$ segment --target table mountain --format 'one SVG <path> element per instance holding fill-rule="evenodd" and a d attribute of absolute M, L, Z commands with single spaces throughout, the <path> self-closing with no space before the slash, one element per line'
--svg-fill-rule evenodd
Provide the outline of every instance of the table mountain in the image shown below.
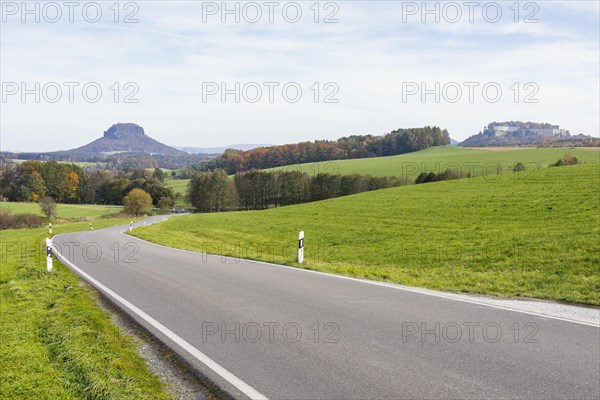
<path fill-rule="evenodd" d="M 112 126 L 105 132 L 102 137 L 86 145 L 69 151 L 76 153 L 100 153 L 105 154 L 128 153 L 163 154 L 164 155 L 185 155 L 186 153 L 163 144 L 153 139 L 146 135 L 142 127 L 133 123 L 117 123 Z"/>

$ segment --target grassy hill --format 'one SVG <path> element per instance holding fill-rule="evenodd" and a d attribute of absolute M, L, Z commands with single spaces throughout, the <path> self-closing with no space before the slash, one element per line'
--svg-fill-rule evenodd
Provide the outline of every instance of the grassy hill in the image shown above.
<path fill-rule="evenodd" d="M 491 174 L 496 175 L 496 165 L 500 166 L 502 173 L 511 172 L 512 168 L 518 161 L 526 165 L 529 172 L 534 172 L 545 167 L 561 158 L 568 152 L 578 158 L 581 162 L 592 163 L 600 163 L 600 148 L 576 148 L 572 149 L 558 148 L 503 148 L 477 149 L 443 146 L 395 156 L 333 161 L 292 165 L 276 168 L 276 170 L 297 170 L 311 175 L 323 172 L 339 174 L 357 174 L 379 176 L 398 176 L 405 177 L 412 182 L 421 172 L 442 171 L 449 167 L 460 168 L 465 174 L 469 172 L 475 176 L 487 175 Z"/>
<path fill-rule="evenodd" d="M 338 174 L 355 174 L 379 176 L 398 176 L 407 178 L 411 184 L 422 171 L 442 171 L 449 167 L 459 168 L 466 173 L 470 173 L 474 176 L 503 174 L 512 172 L 512 167 L 518 162 L 525 164 L 527 170 L 521 173 L 525 175 L 533 174 L 562 158 L 566 153 L 570 153 L 585 163 L 600 163 L 600 148 L 576 148 L 572 149 L 558 148 L 502 148 L 476 149 L 444 146 L 434 147 L 421 151 L 395 156 L 347 160 L 342 160 L 292 165 L 271 169 L 288 171 L 295 170 L 314 175 L 320 172 Z M 165 183 L 177 193 L 185 195 L 189 179 L 168 179 Z M 501 170 L 497 172 L 496 165 L 500 166 Z"/>
<path fill-rule="evenodd" d="M 544 169 L 531 174 L 506 173 L 498 178 L 483 177 L 394 188 L 323 201 L 263 211 L 192 215 L 176 218 L 157 226 L 146 227 L 134 231 L 135 236 L 174 247 L 298 266 L 295 261 L 298 230 L 306 231 L 305 263 L 302 267 L 352 276 L 451 291 L 507 296 L 524 296 L 600 305 L 600 246 L 599 165 L 579 165 Z M 434 149 L 449 154 L 455 149 Z M 559 157 L 555 154 L 549 154 L 550 159 Z"/>
<path fill-rule="evenodd" d="M 123 211 L 123 207 L 116 207 L 89 205 L 65 204 L 57 204 L 57 217 L 65 219 L 92 218 L 118 213 Z M 32 213 L 38 215 L 43 216 L 39 205 L 35 203 L 11 202 L 2 202 L 0 205 L 0 209 L 6 209 L 11 211 L 14 213 Z"/>

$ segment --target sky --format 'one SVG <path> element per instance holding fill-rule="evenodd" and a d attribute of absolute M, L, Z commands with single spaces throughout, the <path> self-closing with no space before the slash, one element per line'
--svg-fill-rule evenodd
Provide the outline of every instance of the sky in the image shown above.
<path fill-rule="evenodd" d="M 439 126 L 449 131 L 451 137 L 459 141 L 479 132 L 489 122 L 515 120 L 553 123 L 576 133 L 598 136 L 600 129 L 600 14 L 599 1 L 504 1 L 490 2 L 310 1 L 202 2 L 198 1 L 42 2 L 1 1 L 0 78 L 3 87 L 0 108 L 0 148 L 5 151 L 52 151 L 79 147 L 99 137 L 115 122 L 132 122 L 141 125 L 150 137 L 172 146 L 207 147 L 239 143 L 281 144 L 362 134 L 380 135 L 399 128 Z"/>

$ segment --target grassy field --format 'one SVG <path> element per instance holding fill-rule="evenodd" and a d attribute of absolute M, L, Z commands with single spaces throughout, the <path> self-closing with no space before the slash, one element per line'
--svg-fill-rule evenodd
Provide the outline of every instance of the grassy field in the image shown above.
<path fill-rule="evenodd" d="M 186 208 L 191 207 L 186 199 L 187 190 L 187 186 L 190 180 L 191 179 L 169 179 L 165 181 L 165 185 L 170 188 L 173 189 L 174 193 L 181 195 L 176 199 L 175 206 L 182 208 Z"/>
<path fill-rule="evenodd" d="M 183 196 L 185 196 L 186 192 L 187 186 L 190 180 L 188 179 L 167 179 L 169 180 L 165 180 L 165 184 L 167 187 L 172 188 L 175 193 L 179 193 Z"/>
<path fill-rule="evenodd" d="M 499 177 L 483 177 L 393 188 L 324 201 L 261 211 L 190 215 L 176 218 L 164 223 L 134 231 L 135 236 L 174 247 L 298 266 L 295 261 L 298 230 L 305 230 L 306 239 L 304 268 L 442 290 L 512 297 L 531 297 L 600 305 L 600 205 L 600 169 L 597 164 L 543 169 L 534 173 L 506 173 Z"/>
<path fill-rule="evenodd" d="M 64 219 L 71 219 L 94 218 L 119 213 L 123 211 L 123 207 L 113 207 L 90 205 L 62 204 L 57 204 L 57 217 Z M 15 213 L 31 213 L 43 216 L 39 204 L 33 203 L 1 202 L 0 205 L 0 209 L 7 209 Z"/>
<path fill-rule="evenodd" d="M 313 175 L 322 172 L 341 174 L 357 174 L 379 176 L 400 176 L 412 181 L 422 172 L 437 171 L 443 171 L 449 167 L 460 168 L 463 172 L 476 176 L 497 174 L 496 164 L 500 166 L 502 173 L 511 172 L 514 165 L 518 162 L 522 162 L 527 167 L 527 171 L 533 173 L 541 169 L 547 168 L 550 163 L 554 163 L 568 152 L 578 158 L 581 162 L 590 163 L 600 163 L 600 148 L 583 148 L 567 149 L 563 148 L 517 149 L 498 149 L 486 150 L 444 146 L 434 147 L 421 151 L 395 156 L 322 162 L 293 165 L 277 168 L 281 170 L 297 170 Z"/>
<path fill-rule="evenodd" d="M 54 270 L 50 273 L 46 272 L 44 240 L 48 229 L 33 229 L 7 230 L 1 231 L 2 253 L 2 266 L 0 270 L 0 343 L 0 399 L 171 399 L 157 377 L 149 371 L 144 360 L 137 351 L 137 344 L 113 323 L 110 316 L 97 306 L 97 293 L 88 287 L 80 285 L 80 279 L 66 267 L 54 260 Z M 86 222 L 54 225 L 55 234 L 89 229 Z M 97 228 L 128 222 L 124 220 L 107 219 L 94 222 Z"/>
<path fill-rule="evenodd" d="M 549 166 L 567 153 L 571 153 L 583 163 L 600 163 L 600 148 L 577 148 L 573 149 L 557 148 L 503 148 L 475 149 L 443 146 L 430 148 L 422 151 L 395 156 L 298 164 L 275 168 L 269 170 L 283 170 L 287 171 L 296 170 L 313 175 L 319 173 L 346 174 L 355 174 L 379 176 L 394 176 L 405 177 L 412 183 L 421 172 L 442 171 L 449 167 L 460 168 L 465 174 L 470 172 L 472 176 L 494 175 L 512 172 L 512 168 L 516 163 L 521 162 L 526 166 L 527 172 L 532 174 Z M 166 180 L 166 185 L 178 193 L 185 195 L 189 179 Z M 500 172 L 497 172 L 496 164 L 500 167 Z"/>

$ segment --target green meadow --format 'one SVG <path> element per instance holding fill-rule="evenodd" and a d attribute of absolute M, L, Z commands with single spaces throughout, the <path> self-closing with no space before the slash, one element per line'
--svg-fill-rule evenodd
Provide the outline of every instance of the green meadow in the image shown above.
<path fill-rule="evenodd" d="M 465 173 L 469 173 L 473 176 L 492 175 L 511 173 L 515 164 L 522 162 L 525 166 L 527 172 L 532 174 L 547 167 L 561 158 L 567 153 L 571 153 L 583 163 L 600 163 L 600 148 L 506 148 L 476 149 L 444 146 L 434 147 L 421 151 L 394 156 L 345 160 L 339 160 L 289 165 L 268 170 L 301 171 L 313 176 L 319 173 L 344 174 L 356 174 L 378 176 L 397 176 L 407 178 L 411 184 L 421 172 L 439 172 L 449 168 L 459 169 Z M 189 179 L 168 179 L 165 184 L 181 195 L 185 195 Z"/>
<path fill-rule="evenodd" d="M 465 173 L 469 173 L 473 176 L 494 175 L 511 172 L 515 164 L 522 162 L 530 173 L 546 168 L 552 163 L 563 157 L 566 153 L 570 153 L 584 163 L 600 163 L 600 148 L 509 148 L 474 149 L 458 147 L 443 146 L 395 156 L 331 161 L 292 165 L 276 168 L 274 170 L 297 170 L 314 176 L 318 173 L 347 174 L 357 174 L 379 176 L 400 176 L 412 181 L 422 172 L 439 172 L 449 168 L 459 169 Z"/>
<path fill-rule="evenodd" d="M 65 219 L 70 219 L 95 218 L 119 213 L 123 211 L 123 207 L 111 207 L 99 205 L 88 205 L 66 204 L 57 204 L 56 215 L 58 218 Z M 5 210 L 9 210 L 14 213 L 31 213 L 42 216 L 44 216 L 38 204 L 34 203 L 14 202 L 0 202 L 0 209 Z"/>
<path fill-rule="evenodd" d="M 170 188 L 173 189 L 174 193 L 178 193 L 185 197 L 186 194 L 187 186 L 190 180 L 191 179 L 169 179 L 165 180 L 165 185 Z"/>
<path fill-rule="evenodd" d="M 55 259 L 53 272 L 46 272 L 44 239 L 47 235 L 47 228 L 40 229 L 1 230 L 2 264 L 0 271 L 0 343 L 0 399 L 171 399 L 164 386 L 157 377 L 150 372 L 143 358 L 139 355 L 136 342 L 113 323 L 109 314 L 97 306 L 97 293 L 88 286 L 80 286 L 80 278 Z M 86 222 L 54 224 L 54 233 L 61 233 L 89 229 Z M 128 220 L 105 219 L 94 222 L 97 228 L 127 223 Z"/>
<path fill-rule="evenodd" d="M 509 297 L 528 297 L 600 305 L 600 184 L 600 165 L 587 165 L 549 168 L 490 176 L 406 186 L 322 201 L 261 211 L 197 214 L 175 218 L 161 224 L 137 229 L 132 234 L 147 240 L 179 248 L 272 262 L 350 276 L 449 291 Z M 549 151 L 544 150 L 514 150 L 511 156 L 501 155 L 498 160 L 527 162 L 527 154 L 537 154 L 535 160 L 559 158 L 565 150 Z M 299 230 L 305 230 L 305 262 L 300 266 L 296 261 L 297 234 Z M 429 150 L 434 154 L 462 154 L 471 150 L 446 148 Z M 599 153 L 589 150 L 572 153 L 589 162 Z M 382 162 L 378 159 L 359 162 Z"/>

